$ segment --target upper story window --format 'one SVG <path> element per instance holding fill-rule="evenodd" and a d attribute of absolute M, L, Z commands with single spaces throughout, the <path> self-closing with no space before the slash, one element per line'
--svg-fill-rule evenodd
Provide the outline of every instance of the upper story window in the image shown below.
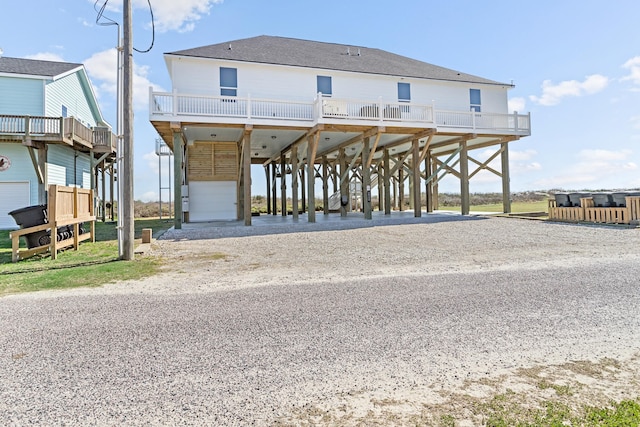
<path fill-rule="evenodd" d="M 473 111 L 477 112 L 481 112 L 481 93 L 479 89 L 470 89 L 470 110 Z"/>
<path fill-rule="evenodd" d="M 398 101 L 401 102 L 409 102 L 411 101 L 410 88 L 410 84 L 408 83 L 400 83 L 399 81 L 398 86 Z"/>
<path fill-rule="evenodd" d="M 64 105 L 62 105 L 62 109 L 61 114 L 62 112 L 62 117 L 68 117 L 68 110 L 66 106 Z"/>
<path fill-rule="evenodd" d="M 317 76 L 317 92 L 320 92 L 324 96 L 330 97 L 332 94 L 332 78 L 329 76 Z"/>
<path fill-rule="evenodd" d="M 220 94 L 223 96 L 237 96 L 237 68 L 232 68 L 220 67 Z"/>

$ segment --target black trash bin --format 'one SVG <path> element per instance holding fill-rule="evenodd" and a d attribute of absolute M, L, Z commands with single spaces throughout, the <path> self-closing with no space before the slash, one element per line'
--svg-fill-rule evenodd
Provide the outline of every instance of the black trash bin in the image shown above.
<path fill-rule="evenodd" d="M 557 207 L 570 207 L 572 206 L 571 202 L 569 198 L 569 194 L 567 193 L 555 193 L 554 197 L 555 197 Z"/>
<path fill-rule="evenodd" d="M 630 194 L 626 192 L 613 192 L 612 195 L 613 203 L 615 207 L 626 207 L 626 197 Z"/>
<path fill-rule="evenodd" d="M 607 192 L 602 192 L 600 193 L 593 193 L 592 195 L 594 202 L 595 207 L 614 207 L 614 203 L 612 194 Z"/>
<path fill-rule="evenodd" d="M 591 193 L 574 192 L 568 194 L 569 199 L 572 207 L 580 207 L 581 205 L 580 199 L 583 198 L 591 197 Z"/>
<path fill-rule="evenodd" d="M 47 205 L 35 205 L 8 212 L 13 217 L 16 224 L 23 228 L 33 227 L 47 223 Z M 50 243 L 49 231 L 45 230 L 41 230 L 24 236 L 27 242 L 27 245 L 29 249 L 48 244 Z"/>

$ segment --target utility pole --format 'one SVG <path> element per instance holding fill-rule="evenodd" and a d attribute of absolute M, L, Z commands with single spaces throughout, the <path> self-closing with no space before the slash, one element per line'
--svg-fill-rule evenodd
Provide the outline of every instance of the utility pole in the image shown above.
<path fill-rule="evenodd" d="M 133 122 L 132 99 L 132 62 L 133 58 L 132 39 L 132 9 L 131 0 L 124 0 L 123 5 L 123 68 L 123 154 L 123 169 L 119 179 L 122 186 L 122 200 L 118 201 L 122 204 L 123 223 L 122 236 L 122 252 L 121 259 L 126 260 L 133 260 L 134 256 L 134 211 L 133 188 Z"/>

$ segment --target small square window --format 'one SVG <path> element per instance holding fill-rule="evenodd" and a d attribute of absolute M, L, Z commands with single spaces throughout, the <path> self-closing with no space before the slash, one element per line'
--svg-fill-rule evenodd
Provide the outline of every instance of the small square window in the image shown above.
<path fill-rule="evenodd" d="M 66 106 L 64 105 L 62 105 L 62 117 L 68 117 L 68 110 Z"/>

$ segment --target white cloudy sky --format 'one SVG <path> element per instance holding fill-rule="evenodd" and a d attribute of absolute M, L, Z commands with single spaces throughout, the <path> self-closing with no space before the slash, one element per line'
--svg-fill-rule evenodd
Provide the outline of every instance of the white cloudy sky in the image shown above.
<path fill-rule="evenodd" d="M 148 121 L 148 89 L 169 90 L 171 86 L 162 53 L 264 34 L 374 47 L 499 81 L 512 82 L 517 86 L 510 93 L 510 108 L 519 112 L 531 112 L 533 135 L 510 145 L 512 190 L 627 188 L 640 186 L 640 32 L 636 31 L 640 5 L 636 0 L 561 2 L 550 0 L 523 2 L 496 0 L 490 2 L 406 0 L 392 4 L 382 0 L 357 1 L 330 0 L 305 2 L 281 0 L 151 0 L 156 32 L 152 51 L 146 54 L 135 53 L 134 103 L 135 111 L 135 198 L 155 201 L 158 191 L 158 160 L 154 153 L 156 133 Z M 92 80 L 106 119 L 115 125 L 116 29 L 96 24 L 95 0 L 37 0 L 30 2 L 6 2 L 0 15 L 0 44 L 5 56 L 50 59 L 84 63 Z M 134 46 L 141 51 L 148 48 L 152 40 L 151 19 L 146 0 L 134 0 Z M 498 178 L 481 172 L 471 183 L 471 191 L 501 191 Z M 105 15 L 121 23 L 121 1 L 109 0 Z M 253 194 L 265 193 L 263 173 L 255 173 Z M 441 184 L 441 191 L 458 191 L 458 183 L 450 178 Z M 472 153 L 479 160 L 490 158 L 492 151 Z"/>

